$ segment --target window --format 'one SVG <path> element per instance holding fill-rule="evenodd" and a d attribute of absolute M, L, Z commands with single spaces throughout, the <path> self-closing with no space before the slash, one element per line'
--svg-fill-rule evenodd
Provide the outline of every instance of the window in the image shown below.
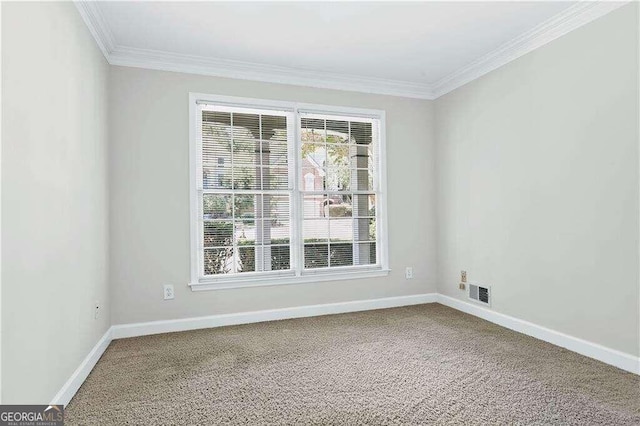
<path fill-rule="evenodd" d="M 191 220 L 192 258 L 191 285 L 194 290 L 255 285 L 269 285 L 387 274 L 388 269 L 386 255 L 384 187 L 384 112 L 378 111 L 190 94 L 191 129 Z"/>

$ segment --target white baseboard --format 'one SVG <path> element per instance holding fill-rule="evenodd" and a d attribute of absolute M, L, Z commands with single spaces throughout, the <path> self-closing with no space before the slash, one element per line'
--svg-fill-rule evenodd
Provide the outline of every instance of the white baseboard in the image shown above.
<path fill-rule="evenodd" d="M 437 302 L 455 309 L 481 318 L 509 329 L 525 334 L 608 364 L 636 374 L 640 374 L 640 357 L 635 356 L 594 343 L 568 335 L 519 319 L 470 303 L 447 296 L 438 293 Z"/>
<path fill-rule="evenodd" d="M 199 329 L 286 319 L 316 316 L 397 307 L 436 302 L 437 293 L 412 295 L 324 304 L 269 310 L 216 315 L 201 317 L 118 325 L 111 326 L 54 397 L 51 404 L 60 404 L 67 405 L 85 380 L 108 346 L 113 339 L 141 336 L 153 334 Z"/>
<path fill-rule="evenodd" d="M 111 328 L 109 328 L 85 358 L 60 390 L 54 397 L 51 403 L 53 405 L 58 404 L 67 405 L 86 379 L 112 340 L 111 333 Z"/>
<path fill-rule="evenodd" d="M 106 332 L 53 399 L 52 404 L 68 404 L 89 374 L 113 339 L 125 338 L 155 334 L 269 321 L 362 311 L 431 303 L 436 302 L 489 321 L 504 327 L 548 342 L 636 374 L 640 374 L 640 358 L 571 336 L 479 306 L 450 297 L 435 293 L 422 294 L 314 305 L 249 312 L 234 313 L 191 318 L 128 324 L 114 325 Z"/>
<path fill-rule="evenodd" d="M 234 325 L 306 317 L 397 307 L 436 302 L 437 293 L 422 294 L 363 300 L 304 306 L 258 311 L 216 315 L 180 319 L 116 325 L 112 326 L 112 338 L 116 339 L 164 333 Z"/>

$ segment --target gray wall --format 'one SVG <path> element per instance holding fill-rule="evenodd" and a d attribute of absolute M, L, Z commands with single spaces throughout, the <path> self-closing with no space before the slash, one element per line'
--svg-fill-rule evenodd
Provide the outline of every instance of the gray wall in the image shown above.
<path fill-rule="evenodd" d="M 631 3 L 437 100 L 436 104 L 438 239 L 438 292 L 465 300 L 465 293 L 457 289 L 460 270 L 466 270 L 471 281 L 492 285 L 494 310 L 627 353 L 639 355 L 639 319 L 638 248 L 639 226 L 638 187 L 638 5 Z"/>
<path fill-rule="evenodd" d="M 113 66 L 111 73 L 110 131 L 111 269 L 113 324 L 188 317 L 432 292 L 436 291 L 435 242 L 435 207 L 433 115 L 431 102 L 404 98 L 272 84 Z M 390 275 L 386 277 L 346 281 L 199 292 L 192 292 L 189 287 L 189 154 L 188 92 L 194 92 L 381 109 L 387 112 L 388 203 Z M 175 285 L 175 300 L 164 301 L 162 297 L 163 284 Z M 414 280 L 404 280 L 404 266 L 414 266 Z"/>
<path fill-rule="evenodd" d="M 494 310 L 632 354 L 639 355 L 638 216 L 638 4 L 626 6 L 433 102 L 392 97 L 108 66 L 72 3 L 2 3 L 2 373 L 3 403 L 49 402 L 112 322 L 116 324 L 434 292 L 466 299 L 457 287 L 459 269 L 467 269 L 470 280 L 492 285 Z M 384 278 L 192 293 L 189 288 L 188 95 L 190 91 L 216 94 L 384 109 L 387 113 L 389 239 L 391 274 Z M 162 301 L 162 284 L 175 284 L 176 300 Z M 404 280 L 404 266 L 414 266 L 415 280 Z M 101 302 L 101 317 L 93 320 L 93 302 Z"/>
<path fill-rule="evenodd" d="M 109 294 L 107 284 L 108 263 L 107 150 L 107 101 L 108 65 L 72 3 L 12 3 L 2 2 L 2 292 L 2 379 L 3 403 L 48 403 L 108 328 L 110 324 Z M 100 319 L 94 320 L 93 305 L 96 300 L 102 304 Z"/>

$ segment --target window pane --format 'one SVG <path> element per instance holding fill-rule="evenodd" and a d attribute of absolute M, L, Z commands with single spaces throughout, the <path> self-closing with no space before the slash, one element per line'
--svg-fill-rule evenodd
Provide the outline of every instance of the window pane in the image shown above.
<path fill-rule="evenodd" d="M 330 202 L 328 205 L 328 216 L 333 218 L 337 218 L 352 217 L 352 205 L 348 196 L 343 197 L 339 196 L 334 196 L 330 198 Z"/>
<path fill-rule="evenodd" d="M 265 140 L 285 142 L 287 141 L 287 128 L 286 117 L 282 116 L 262 115 L 261 118 L 262 131 L 261 135 L 261 139 Z"/>
<path fill-rule="evenodd" d="M 272 219 L 265 219 L 263 222 L 263 241 L 265 245 L 272 243 L 280 243 L 284 240 L 289 241 L 290 239 L 290 222 L 287 220 L 270 218 Z"/>
<path fill-rule="evenodd" d="M 256 239 L 256 231 L 257 229 L 256 220 L 252 219 L 241 219 L 235 221 L 235 233 L 234 242 L 239 245 L 246 244 L 254 244 Z"/>
<path fill-rule="evenodd" d="M 209 249 L 205 249 L 203 259 L 204 275 L 211 275 L 229 273 L 233 271 L 233 250 L 230 246 L 225 248 Z"/>
<path fill-rule="evenodd" d="M 230 152 L 231 148 L 231 114 L 227 113 L 207 111 L 203 111 L 202 116 L 202 160 L 205 165 L 210 165 L 217 164 L 221 161 L 225 164 L 230 164 L 231 160 Z"/>
<path fill-rule="evenodd" d="M 374 183 L 373 180 L 373 176 L 371 168 L 367 168 L 363 169 L 351 169 L 351 180 L 353 187 L 352 189 L 356 191 L 373 191 L 373 187 Z"/>
<path fill-rule="evenodd" d="M 349 168 L 352 156 L 355 155 L 353 148 L 353 145 L 349 145 L 337 143 L 328 143 L 326 148 L 327 152 L 327 162 L 328 166 L 335 167 L 345 167 Z"/>
<path fill-rule="evenodd" d="M 327 138 L 327 144 L 344 144 L 349 143 L 349 121 L 333 120 L 326 120 Z"/>
<path fill-rule="evenodd" d="M 376 219 L 374 218 L 370 218 L 368 219 L 369 223 L 369 241 L 376 241 L 376 237 L 377 233 L 376 228 Z"/>
<path fill-rule="evenodd" d="M 357 194 L 353 196 L 353 201 L 352 206 L 353 216 L 362 217 L 371 216 L 375 216 L 375 194 Z"/>
<path fill-rule="evenodd" d="M 231 195 L 204 194 L 203 199 L 203 219 L 218 219 L 231 218 L 232 214 Z"/>
<path fill-rule="evenodd" d="M 242 139 L 234 139 L 233 144 L 233 165 L 246 165 L 254 167 L 261 164 L 261 161 L 259 141 L 247 137 Z"/>
<path fill-rule="evenodd" d="M 370 241 L 375 241 L 375 223 L 374 219 L 368 218 L 355 218 L 353 232 L 355 241 L 363 241 L 361 242 Z M 372 236 L 372 225 L 374 232 Z"/>
<path fill-rule="evenodd" d="M 317 243 L 313 244 L 304 244 L 304 268 L 320 268 L 329 266 L 328 257 L 328 247 L 329 247 L 327 243 Z"/>
<path fill-rule="evenodd" d="M 326 195 L 318 194 L 316 195 L 305 195 L 303 198 L 303 204 L 304 218 L 319 218 L 327 216 L 328 208 L 327 206 L 329 201 Z"/>
<path fill-rule="evenodd" d="M 237 272 L 252 272 L 256 271 L 255 255 L 256 251 L 255 246 L 239 246 L 238 249 L 238 259 Z"/>
<path fill-rule="evenodd" d="M 290 214 L 290 201 L 289 196 L 264 195 L 263 200 L 263 210 L 264 218 L 262 221 L 262 228 L 258 228 L 258 233 L 257 244 L 271 245 L 272 244 L 289 244 L 291 237 Z M 270 258 L 268 252 L 265 253 L 263 261 L 265 270 L 269 269 Z"/>
<path fill-rule="evenodd" d="M 343 266 L 349 266 L 353 265 L 353 244 L 349 243 L 333 243 L 332 241 L 331 246 L 331 257 L 330 261 L 332 267 Z"/>
<path fill-rule="evenodd" d="M 261 203 L 262 196 L 258 194 L 236 194 L 234 198 L 234 204 L 235 210 L 234 215 L 236 220 L 241 219 L 251 219 L 256 217 L 256 205 L 260 205 Z"/>
<path fill-rule="evenodd" d="M 283 195 L 266 195 L 265 193 L 263 202 L 264 204 L 264 209 L 265 217 L 270 217 L 279 220 L 288 220 L 290 215 L 290 207 L 289 196 Z"/>
<path fill-rule="evenodd" d="M 303 222 L 303 238 L 305 243 L 308 242 L 310 243 L 315 242 L 327 242 L 329 237 L 329 223 L 327 219 L 305 219 Z"/>
<path fill-rule="evenodd" d="M 232 221 L 205 221 L 203 224 L 203 247 L 216 247 L 231 246 L 233 241 L 234 225 Z"/>
<path fill-rule="evenodd" d="M 327 157 L 326 149 L 324 144 L 306 143 L 302 145 L 301 152 L 302 159 L 301 188 L 305 191 L 317 191 L 325 189 L 325 184 Z"/>
<path fill-rule="evenodd" d="M 336 167 L 332 166 L 327 169 L 326 184 L 326 190 L 331 191 L 347 191 L 351 189 L 351 177 L 352 171 L 347 164 L 342 167 Z"/>
<path fill-rule="evenodd" d="M 224 163 L 224 159 L 220 158 L 222 161 L 219 166 L 205 167 L 202 168 L 203 174 L 202 178 L 203 180 L 203 189 L 231 189 L 231 170 L 230 163 Z"/>
<path fill-rule="evenodd" d="M 354 249 L 354 264 L 359 265 L 367 265 L 376 263 L 376 243 L 356 243 Z"/>
<path fill-rule="evenodd" d="M 255 166 L 239 165 L 234 165 L 233 170 L 233 189 L 248 190 L 261 190 L 261 175 L 260 168 Z"/>
<path fill-rule="evenodd" d="M 256 114 L 233 113 L 232 119 L 233 125 L 233 136 L 234 144 L 244 145 L 253 145 L 256 139 L 260 139 L 260 117 Z"/>
<path fill-rule="evenodd" d="M 326 143 L 326 138 L 325 123 L 323 119 L 317 119 L 313 118 L 303 117 L 301 120 L 301 139 L 303 143 L 309 142 L 322 143 Z"/>
<path fill-rule="evenodd" d="M 287 190 L 289 186 L 289 172 L 287 167 L 280 167 L 275 166 L 271 167 L 262 167 L 263 176 L 264 190 Z"/>
<path fill-rule="evenodd" d="M 288 164 L 288 147 L 286 143 L 278 142 L 274 142 L 270 143 L 263 143 L 262 145 L 263 165 L 282 166 L 286 167 Z"/>
<path fill-rule="evenodd" d="M 203 188 L 207 189 L 220 188 L 230 188 L 231 182 L 230 174 L 231 158 L 231 114 L 218 112 L 203 111 L 202 120 L 202 154 Z"/>
<path fill-rule="evenodd" d="M 350 218 L 332 218 L 329 223 L 330 235 L 330 240 L 333 244 L 333 242 L 352 242 L 354 235 L 354 221 Z"/>
<path fill-rule="evenodd" d="M 354 143 L 359 144 L 370 145 L 372 142 L 372 124 L 364 122 L 350 122 L 351 136 Z"/>
<path fill-rule="evenodd" d="M 270 247 L 271 253 L 271 270 L 287 270 L 291 268 L 290 259 L 290 245 L 274 245 Z"/>

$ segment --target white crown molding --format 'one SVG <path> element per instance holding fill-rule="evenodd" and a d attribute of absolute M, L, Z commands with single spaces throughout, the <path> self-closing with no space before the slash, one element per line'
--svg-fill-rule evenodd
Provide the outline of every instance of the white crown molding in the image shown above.
<path fill-rule="evenodd" d="M 628 1 L 615 2 L 605 1 L 582 1 L 549 19 L 491 52 L 439 80 L 433 84 L 385 79 L 345 74 L 314 71 L 270 65 L 144 49 L 117 45 L 97 2 L 75 0 L 76 6 L 108 62 L 113 65 L 125 66 L 257 81 L 379 94 L 433 100 L 506 64 L 630 2 Z"/>
<path fill-rule="evenodd" d="M 113 65 L 146 68 L 167 71 L 181 72 L 230 78 L 332 89 L 425 99 L 432 99 L 432 91 L 430 85 L 419 83 L 344 74 L 314 71 L 248 62 L 181 54 L 122 46 L 118 46 L 109 56 L 108 61 Z"/>
<path fill-rule="evenodd" d="M 106 59 L 109 61 L 109 57 L 116 47 L 115 41 L 111 31 L 96 1 L 82 1 L 74 0 L 74 3 L 80 14 L 95 40 Z"/>
<path fill-rule="evenodd" d="M 517 37 L 491 52 L 437 81 L 433 84 L 434 99 L 452 91 L 558 38 L 594 20 L 611 12 L 630 2 L 628 1 L 615 2 L 605 1 L 581 1 Z"/>

